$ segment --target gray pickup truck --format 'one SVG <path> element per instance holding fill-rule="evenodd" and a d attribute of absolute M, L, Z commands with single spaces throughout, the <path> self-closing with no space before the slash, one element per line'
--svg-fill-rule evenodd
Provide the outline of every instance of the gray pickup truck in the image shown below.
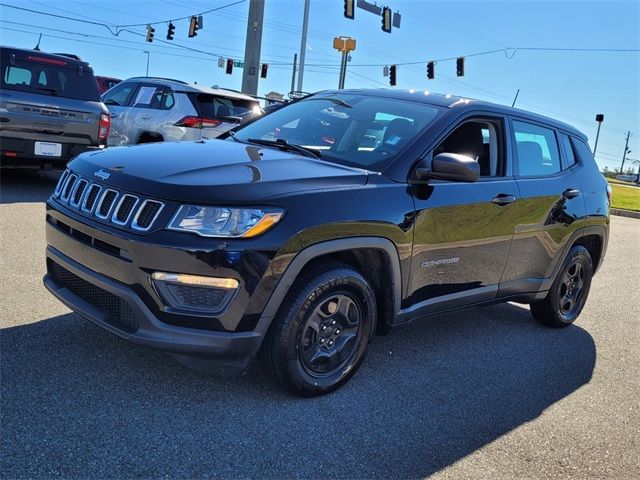
<path fill-rule="evenodd" d="M 5 168 L 64 168 L 69 160 L 78 154 L 88 150 L 104 148 L 109 134 L 110 122 L 109 112 L 100 100 L 97 83 L 89 64 L 72 55 L 46 53 L 34 50 L 27 50 L 0 46 L 1 71 L 0 86 L 0 167 Z"/>

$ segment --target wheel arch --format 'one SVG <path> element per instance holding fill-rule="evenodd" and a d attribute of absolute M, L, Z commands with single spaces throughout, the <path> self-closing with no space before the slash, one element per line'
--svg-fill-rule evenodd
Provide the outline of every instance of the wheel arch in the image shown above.
<path fill-rule="evenodd" d="M 378 303 L 378 312 L 383 321 L 378 322 L 380 333 L 384 333 L 395 315 L 400 309 L 402 290 L 402 280 L 399 256 L 396 247 L 390 240 L 380 237 L 350 237 L 321 242 L 307 247 L 300 251 L 292 260 L 280 278 L 263 311 L 256 327 L 257 331 L 264 333 L 268 330 L 272 320 L 276 315 L 283 301 L 297 279 L 309 269 L 329 261 L 336 261 L 357 269 L 369 282 L 376 293 L 376 299 Z M 376 275 L 381 269 L 388 275 L 390 283 L 384 281 L 381 275 Z M 381 264 L 370 256 L 378 254 L 378 260 L 385 262 Z"/>

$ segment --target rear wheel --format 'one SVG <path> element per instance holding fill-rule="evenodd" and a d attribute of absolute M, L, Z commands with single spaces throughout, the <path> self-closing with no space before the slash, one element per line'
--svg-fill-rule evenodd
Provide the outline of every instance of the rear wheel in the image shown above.
<path fill-rule="evenodd" d="M 546 297 L 542 300 L 531 304 L 531 312 L 535 319 L 544 324 L 554 327 L 562 328 L 572 324 L 580 314 L 586 302 L 590 287 L 593 271 L 592 259 L 587 249 L 582 246 L 574 246 L 570 251 L 564 263 Z"/>
<path fill-rule="evenodd" d="M 350 267 L 337 267 L 311 272 L 297 283 L 283 304 L 272 326 L 263 346 L 263 355 L 267 366 L 279 383 L 299 395 L 312 396 L 328 393 L 339 387 L 353 375 L 363 360 L 376 323 L 376 305 L 374 292 L 364 277 Z"/>

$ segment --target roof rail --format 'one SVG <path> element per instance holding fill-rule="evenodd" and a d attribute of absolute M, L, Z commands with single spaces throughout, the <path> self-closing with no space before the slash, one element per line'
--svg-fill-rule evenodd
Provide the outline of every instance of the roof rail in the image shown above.
<path fill-rule="evenodd" d="M 170 81 L 186 85 L 188 85 L 188 82 L 176 79 L 164 77 L 150 76 L 138 76 L 136 77 L 132 77 L 130 78 L 140 79 L 138 78 L 146 79 L 150 79 L 163 80 Z"/>

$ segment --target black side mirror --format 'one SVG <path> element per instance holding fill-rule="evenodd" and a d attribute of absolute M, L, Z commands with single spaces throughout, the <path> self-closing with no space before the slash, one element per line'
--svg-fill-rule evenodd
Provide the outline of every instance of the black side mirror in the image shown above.
<path fill-rule="evenodd" d="M 421 162 L 416 168 L 414 176 L 415 180 L 411 183 L 423 183 L 429 178 L 452 181 L 467 182 L 474 182 L 478 180 L 480 173 L 480 168 L 478 163 L 472 158 L 464 155 L 452 153 L 440 153 L 432 159 L 430 168 Z"/>

